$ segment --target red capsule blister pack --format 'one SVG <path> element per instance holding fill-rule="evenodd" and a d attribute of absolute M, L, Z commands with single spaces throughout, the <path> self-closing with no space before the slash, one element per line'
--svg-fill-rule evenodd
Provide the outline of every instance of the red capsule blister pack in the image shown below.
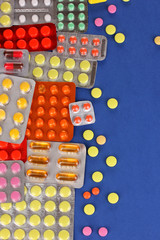
<path fill-rule="evenodd" d="M 21 26 L 13 26 L 9 28 L 6 28 L 0 29 L 0 48 L 15 49 L 26 49 L 31 52 L 34 51 L 46 51 L 55 49 L 57 45 L 56 28 L 54 24 L 50 23 L 49 23 L 44 24 L 27 25 Z"/>
<path fill-rule="evenodd" d="M 73 137 L 74 128 L 71 122 L 69 112 L 69 104 L 75 101 L 75 95 L 76 87 L 74 83 L 52 82 L 36 82 L 36 85 L 32 103 L 30 114 L 27 127 L 26 134 L 27 138 L 32 140 L 53 141 L 61 141 L 66 142 L 70 141 Z"/>
<path fill-rule="evenodd" d="M 21 161 L 26 162 L 27 158 L 27 139 L 25 138 L 21 144 L 16 144 L 5 142 L 0 141 L 0 161 L 13 160 L 23 160 Z"/>

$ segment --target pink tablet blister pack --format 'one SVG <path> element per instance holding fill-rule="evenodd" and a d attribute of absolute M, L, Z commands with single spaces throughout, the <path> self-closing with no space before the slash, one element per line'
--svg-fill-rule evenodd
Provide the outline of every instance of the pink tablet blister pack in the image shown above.
<path fill-rule="evenodd" d="M 20 161 L 0 161 L 0 203 L 4 203 L 19 202 L 23 200 L 24 198 L 24 164 L 23 162 L 19 160 Z"/>

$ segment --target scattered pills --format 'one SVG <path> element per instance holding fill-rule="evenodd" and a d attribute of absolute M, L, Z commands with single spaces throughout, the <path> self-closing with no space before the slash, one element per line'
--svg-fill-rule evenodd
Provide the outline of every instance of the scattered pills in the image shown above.
<path fill-rule="evenodd" d="M 101 18 L 96 18 L 94 22 L 95 24 L 95 26 L 100 27 L 103 25 L 103 19 Z"/>
<path fill-rule="evenodd" d="M 101 190 L 97 187 L 93 187 L 95 188 L 92 188 L 92 194 L 95 195 L 99 195 L 100 191 Z"/>
<path fill-rule="evenodd" d="M 94 136 L 94 134 L 92 130 L 85 130 L 83 133 L 83 138 L 88 141 L 92 140 Z"/>
<path fill-rule="evenodd" d="M 95 209 L 94 205 L 90 204 L 86 204 L 88 205 L 85 205 L 84 209 L 84 213 L 87 215 L 93 215 L 95 211 Z"/>
<path fill-rule="evenodd" d="M 117 193 L 110 193 L 108 196 L 108 202 L 112 204 L 116 204 L 119 200 L 119 197 Z"/>
<path fill-rule="evenodd" d="M 96 142 L 100 145 L 104 145 L 106 142 L 106 137 L 102 135 L 100 135 L 96 138 Z"/>
<path fill-rule="evenodd" d="M 110 109 L 114 109 L 118 107 L 118 101 L 114 98 L 110 98 L 109 100 L 108 98 L 107 105 Z"/>
<path fill-rule="evenodd" d="M 120 44 L 124 42 L 125 40 L 125 35 L 122 33 L 117 33 L 114 37 L 115 41 Z"/>
<path fill-rule="evenodd" d="M 103 179 L 103 174 L 101 172 L 97 171 L 93 173 L 92 176 L 92 180 L 97 183 L 101 182 Z"/>
<path fill-rule="evenodd" d="M 83 228 L 82 231 L 83 235 L 88 236 L 90 236 L 92 234 L 92 230 L 91 227 L 87 226 Z"/>
<path fill-rule="evenodd" d="M 129 2 L 131 0 L 121 0 L 124 2 Z"/>
<path fill-rule="evenodd" d="M 93 146 L 92 146 L 88 148 L 88 155 L 91 157 L 96 157 L 98 155 L 99 151 L 97 147 Z"/>
<path fill-rule="evenodd" d="M 91 195 L 91 193 L 87 191 L 83 193 L 83 197 L 86 199 L 90 199 Z"/>
<path fill-rule="evenodd" d="M 108 156 L 106 160 L 106 164 L 110 167 L 112 167 L 116 166 L 117 162 L 117 159 L 113 156 Z"/>
<path fill-rule="evenodd" d="M 93 88 L 91 91 L 91 96 L 94 98 L 100 98 L 102 94 L 102 90 L 99 88 Z"/>
<path fill-rule="evenodd" d="M 116 5 L 109 5 L 108 7 L 108 11 L 110 14 L 114 14 L 117 10 L 117 9 Z"/>
<path fill-rule="evenodd" d="M 108 232 L 108 229 L 104 227 L 101 227 L 98 231 L 99 236 L 103 237 L 107 236 Z"/>
<path fill-rule="evenodd" d="M 109 35 L 114 35 L 116 32 L 116 27 L 114 25 L 110 24 L 111 25 L 107 25 L 105 29 L 106 33 Z"/>
<path fill-rule="evenodd" d="M 157 45 L 160 45 L 160 36 L 156 36 L 154 39 L 154 43 Z"/>

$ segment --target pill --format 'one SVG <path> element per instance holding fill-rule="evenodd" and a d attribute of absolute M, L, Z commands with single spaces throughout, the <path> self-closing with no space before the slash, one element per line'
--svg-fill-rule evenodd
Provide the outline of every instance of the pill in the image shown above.
<path fill-rule="evenodd" d="M 93 116 L 92 115 L 88 115 L 85 117 L 85 121 L 88 123 L 91 123 L 93 120 Z"/>
<path fill-rule="evenodd" d="M 55 239 L 55 235 L 54 231 L 53 231 L 49 229 L 50 230 L 45 230 L 43 234 L 44 240 L 50 240 Z"/>
<path fill-rule="evenodd" d="M 20 172 L 21 171 L 21 167 L 19 163 L 13 163 L 11 166 L 12 173 L 16 174 Z"/>
<path fill-rule="evenodd" d="M 25 237 L 25 231 L 22 229 L 16 229 L 14 233 L 14 238 L 17 240 L 23 240 Z"/>
<path fill-rule="evenodd" d="M 100 135 L 96 138 L 96 142 L 100 145 L 104 145 L 106 142 L 106 137 L 102 135 Z"/>
<path fill-rule="evenodd" d="M 98 187 L 94 187 L 93 189 L 92 187 L 92 194 L 94 195 L 98 195 L 100 193 L 100 189 Z"/>
<path fill-rule="evenodd" d="M 70 235 L 68 231 L 66 230 L 61 230 L 58 234 L 58 236 L 59 240 L 69 240 L 70 239 Z"/>
<path fill-rule="evenodd" d="M 49 163 L 49 158 L 46 156 L 33 155 L 29 155 L 31 156 L 28 156 L 28 160 L 31 164 L 46 165 Z"/>
<path fill-rule="evenodd" d="M 103 25 L 103 19 L 101 18 L 96 18 L 94 22 L 95 24 L 95 26 L 100 27 Z"/>
<path fill-rule="evenodd" d="M 91 65 L 89 61 L 85 60 L 83 60 L 82 62 L 81 60 L 80 66 L 81 70 L 87 72 L 89 71 Z"/>
<path fill-rule="evenodd" d="M 55 196 L 57 192 L 56 188 L 52 186 L 49 186 L 45 189 L 45 193 L 47 197 L 54 197 Z"/>
<path fill-rule="evenodd" d="M 124 42 L 125 40 L 125 35 L 122 33 L 117 33 L 114 37 L 115 41 L 120 44 Z"/>
<path fill-rule="evenodd" d="M 108 35 L 111 35 L 115 34 L 116 30 L 116 27 L 114 25 L 110 24 L 111 25 L 107 25 L 105 29 L 105 30 Z"/>
<path fill-rule="evenodd" d="M 92 179 L 93 181 L 98 183 L 102 181 L 103 179 L 103 174 L 99 171 L 97 171 L 92 174 Z"/>
<path fill-rule="evenodd" d="M 50 143 L 46 142 L 30 142 L 30 145 L 29 145 L 31 149 L 38 150 L 49 150 L 51 147 Z"/>
<path fill-rule="evenodd" d="M 44 220 L 44 224 L 48 227 L 49 227 L 55 224 L 55 219 L 52 215 L 48 215 L 46 216 L 45 216 Z"/>
<path fill-rule="evenodd" d="M 2 228 L 0 231 L 0 238 L 3 240 L 9 239 L 11 235 L 10 231 L 6 228 Z"/>
<path fill-rule="evenodd" d="M 76 113 L 79 111 L 79 106 L 76 104 L 72 106 L 72 110 L 75 114 Z"/>
<path fill-rule="evenodd" d="M 107 236 L 108 232 L 108 229 L 104 227 L 101 227 L 98 231 L 99 236 L 103 237 Z"/>
<path fill-rule="evenodd" d="M 117 10 L 117 9 L 116 5 L 112 5 L 114 4 L 108 6 L 108 12 L 112 14 L 114 14 Z"/>
<path fill-rule="evenodd" d="M 4 105 L 4 106 L 8 104 L 9 100 L 9 98 L 7 94 L 1 94 L 0 97 L 0 105 Z"/>
<path fill-rule="evenodd" d="M 6 114 L 4 110 L 2 109 L 0 109 L 0 121 L 1 121 L 5 120 L 6 116 Z"/>
<path fill-rule="evenodd" d="M 48 212 L 52 212 L 56 209 L 56 205 L 55 202 L 51 201 L 47 201 L 44 206 L 45 210 Z"/>
<path fill-rule="evenodd" d="M 94 135 L 93 131 L 91 130 L 85 130 L 83 133 L 83 137 L 84 139 L 89 141 L 93 139 Z"/>
<path fill-rule="evenodd" d="M 18 140 L 20 137 L 20 133 L 18 129 L 14 128 L 10 130 L 9 134 L 11 139 L 14 140 Z"/>
<path fill-rule="evenodd" d="M 108 198 L 108 202 L 112 204 L 116 204 L 119 200 L 119 198 L 118 194 L 113 192 L 114 193 L 110 193 L 107 198 Z"/>
<path fill-rule="evenodd" d="M 13 84 L 11 79 L 7 78 L 6 78 L 2 81 L 2 85 L 5 90 L 8 90 L 12 88 Z"/>
<path fill-rule="evenodd" d="M 40 237 L 40 232 L 36 229 L 32 229 L 29 233 L 29 239 L 32 240 L 38 240 Z"/>
<path fill-rule="evenodd" d="M 114 98 L 110 98 L 109 100 L 108 98 L 107 105 L 110 109 L 114 109 L 117 108 L 118 104 L 118 101 Z"/>
<path fill-rule="evenodd" d="M 64 213 L 69 212 L 71 210 L 71 206 L 69 202 L 67 201 L 62 201 L 59 205 L 59 210 Z"/>
<path fill-rule="evenodd" d="M 1 15 L 0 22 L 4 27 L 9 27 L 7 26 L 11 25 L 11 18 L 7 15 L 3 15 L 2 17 Z"/>
<path fill-rule="evenodd" d="M 38 226 L 40 224 L 41 220 L 39 216 L 34 214 L 34 215 L 31 216 L 29 220 L 30 225 L 34 226 Z"/>
<path fill-rule="evenodd" d="M 87 226 L 83 228 L 82 231 L 83 235 L 88 236 L 90 236 L 92 234 L 92 230 L 91 227 Z"/>
<path fill-rule="evenodd" d="M 46 179 L 48 175 L 47 171 L 38 169 L 28 169 L 26 173 L 28 177 L 35 178 L 39 178 L 43 180 L 45 180 Z"/>
<path fill-rule="evenodd" d="M 61 216 L 59 219 L 59 225 L 64 228 L 64 227 L 68 227 L 70 224 L 70 218 L 67 216 Z"/>
<path fill-rule="evenodd" d="M 0 189 L 4 189 L 7 185 L 7 183 L 6 178 L 2 177 L 0 177 Z"/>
<path fill-rule="evenodd" d="M 28 104 L 26 99 L 24 98 L 19 98 L 17 101 L 17 106 L 19 109 L 23 109 L 27 108 Z"/>
<path fill-rule="evenodd" d="M 60 144 L 59 146 L 59 150 L 63 152 L 73 152 L 77 153 L 81 150 L 80 149 L 79 145 L 75 144 L 73 144 L 65 143 L 67 144 L 63 143 L 65 144 Z"/>
<path fill-rule="evenodd" d="M 41 202 L 37 200 L 32 200 L 34 201 L 31 201 L 30 205 L 30 209 L 35 212 L 39 211 L 41 208 Z"/>
<path fill-rule="evenodd" d="M 78 167 L 79 163 L 79 160 L 75 158 L 66 158 L 62 157 L 64 158 L 59 158 L 58 160 L 58 164 L 62 167 Z"/>
<path fill-rule="evenodd" d="M 61 197 L 66 198 L 70 196 L 71 194 L 71 189 L 68 187 L 63 187 L 59 190 L 61 191 L 59 192 Z"/>
<path fill-rule="evenodd" d="M 23 52 L 22 51 L 18 51 L 14 50 L 14 51 L 5 50 L 4 53 L 5 58 L 8 59 L 16 59 L 14 58 L 18 59 L 23 57 Z"/>
<path fill-rule="evenodd" d="M 41 195 L 42 191 L 41 187 L 40 186 L 36 186 L 36 185 L 30 188 L 32 189 L 30 191 L 32 196 L 37 197 Z"/>
<path fill-rule="evenodd" d="M 8 62 L 4 64 L 4 67 L 6 71 L 15 70 L 21 70 L 23 68 L 23 64 L 21 63 L 10 63 Z"/>
<path fill-rule="evenodd" d="M 93 88 L 91 91 L 91 93 L 92 97 L 96 98 L 100 98 L 102 94 L 102 90 L 99 88 Z"/>
<path fill-rule="evenodd" d="M 30 84 L 26 81 L 22 82 L 20 85 L 20 89 L 22 93 L 28 93 L 29 92 L 31 88 Z"/>
<path fill-rule="evenodd" d="M 21 194 L 17 191 L 13 191 L 11 194 L 11 198 L 13 202 L 19 202 L 21 199 Z"/>
<path fill-rule="evenodd" d="M 27 206 L 26 202 L 24 201 L 20 202 L 19 202 L 15 204 L 15 207 L 17 211 L 21 211 L 20 212 L 25 210 Z"/>
<path fill-rule="evenodd" d="M 157 45 L 160 45 L 160 36 L 156 36 L 154 39 L 154 43 Z"/>
<path fill-rule="evenodd" d="M 85 205 L 84 209 L 84 213 L 87 215 L 91 215 L 94 214 L 95 210 L 95 209 L 94 205 L 90 204 L 86 204 L 88 205 Z"/>
<path fill-rule="evenodd" d="M 114 167 L 117 163 L 117 159 L 113 156 L 108 156 L 106 160 L 106 164 L 110 167 Z"/>
<path fill-rule="evenodd" d="M 21 183 L 20 178 L 18 177 L 13 177 L 10 181 L 11 185 L 13 188 L 17 188 L 20 187 Z"/>
<path fill-rule="evenodd" d="M 93 146 L 92 146 L 88 148 L 88 155 L 91 157 L 96 157 L 98 155 L 99 151 L 97 147 Z"/>
<path fill-rule="evenodd" d="M 7 170 L 7 168 L 6 164 L 2 163 L 0 163 L 0 174 L 5 174 Z"/>
<path fill-rule="evenodd" d="M 83 193 L 83 197 L 86 199 L 90 199 L 91 195 L 91 193 L 87 191 Z"/>
<path fill-rule="evenodd" d="M 22 124 L 24 122 L 24 118 L 22 113 L 18 112 L 13 115 L 13 119 L 16 125 Z"/>
<path fill-rule="evenodd" d="M 62 173 L 57 173 L 56 175 L 56 179 L 60 181 L 76 181 L 78 179 L 78 175 L 74 173 L 64 172 L 60 172 Z"/>
<path fill-rule="evenodd" d="M 131 0 L 121 0 L 124 2 L 129 2 Z"/>

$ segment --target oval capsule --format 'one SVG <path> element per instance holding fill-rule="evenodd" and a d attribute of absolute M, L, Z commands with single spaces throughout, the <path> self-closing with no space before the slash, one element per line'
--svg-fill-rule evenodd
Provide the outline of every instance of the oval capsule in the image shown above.
<path fill-rule="evenodd" d="M 78 178 L 77 174 L 73 173 L 63 172 L 59 173 L 56 174 L 56 179 L 60 181 L 76 181 Z"/>
<path fill-rule="evenodd" d="M 46 142 L 30 142 L 30 148 L 36 150 L 49 150 L 51 147 L 50 143 Z"/>
<path fill-rule="evenodd" d="M 65 143 L 67 144 L 63 143 L 65 144 L 60 144 L 59 146 L 59 150 L 65 152 L 71 152 L 78 153 L 80 150 L 80 146 L 77 144 L 71 144 Z"/>
<path fill-rule="evenodd" d="M 79 160 L 75 158 L 59 158 L 58 160 L 58 164 L 62 167 L 77 167 L 79 164 Z"/>
<path fill-rule="evenodd" d="M 49 158 L 46 156 L 45 156 L 32 155 L 28 157 L 28 161 L 33 164 L 43 165 L 47 165 L 49 162 Z"/>
<path fill-rule="evenodd" d="M 38 169 L 28 169 L 26 173 L 28 177 L 35 178 L 39 178 L 43 180 L 47 178 L 48 174 L 47 171 Z"/>

